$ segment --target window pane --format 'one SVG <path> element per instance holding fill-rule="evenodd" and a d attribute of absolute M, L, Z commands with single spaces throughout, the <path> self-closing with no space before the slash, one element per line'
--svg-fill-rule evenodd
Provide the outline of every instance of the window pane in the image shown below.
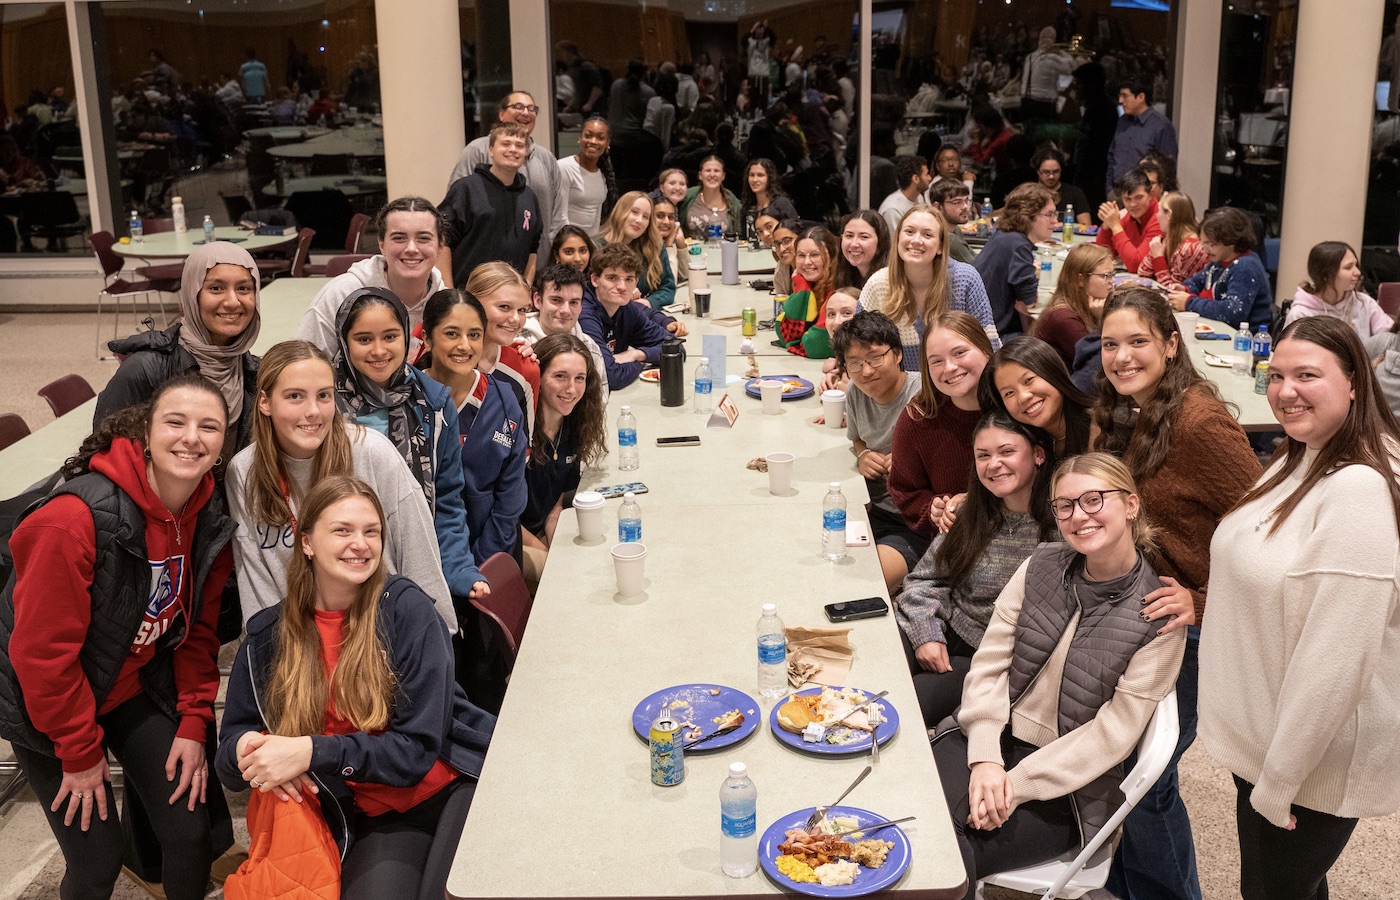
<path fill-rule="evenodd" d="M 198 6 L 181 0 L 146 0 L 102 5 L 104 40 L 97 50 L 97 63 L 112 79 L 112 140 L 117 142 L 124 206 L 117 217 L 134 208 L 147 220 L 146 229 L 169 227 L 172 197 L 181 196 L 190 228 L 197 229 L 206 215 L 218 226 L 246 219 L 316 229 L 313 247 L 330 250 L 344 248 L 350 219 L 355 212 L 374 212 L 385 200 L 385 187 L 374 8 L 372 0 L 250 7 L 232 0 L 207 0 Z"/>
<path fill-rule="evenodd" d="M 740 13 L 746 4 L 687 4 L 688 12 L 647 4 L 552 0 L 550 22 L 555 54 L 556 149 L 562 159 L 578 153 L 583 121 L 591 115 L 605 115 L 611 129 L 611 157 L 618 192 L 655 189 L 660 171 L 673 168 L 684 171 L 686 186 L 696 186 L 702 160 L 713 154 L 723 159 L 723 185 L 741 210 L 728 224 L 745 231 L 760 202 L 774 203 L 775 198 L 750 192 L 746 172 L 752 159 L 768 159 L 787 202 L 773 206 L 785 217 L 835 224 L 850 208 L 848 197 L 859 134 L 855 116 L 858 2 L 765 2 L 762 13 Z M 681 225 L 695 235 L 699 218 Z"/>
<path fill-rule="evenodd" d="M 0 155 L 0 254 L 52 252 L 82 255 L 90 253 L 82 237 L 90 222 L 86 182 L 83 178 L 82 147 L 84 142 L 78 126 L 72 63 L 66 19 L 63 4 L 0 5 Z"/>
<path fill-rule="evenodd" d="M 467 142 L 487 132 L 495 122 L 499 102 L 510 90 L 512 77 L 509 0 L 459 0 L 459 14 L 462 44 L 463 91 Z"/>

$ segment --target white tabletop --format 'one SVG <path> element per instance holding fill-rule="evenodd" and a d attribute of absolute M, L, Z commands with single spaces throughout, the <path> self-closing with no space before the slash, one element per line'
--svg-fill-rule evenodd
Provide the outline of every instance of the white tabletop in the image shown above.
<path fill-rule="evenodd" d="M 188 230 L 184 233 L 166 232 L 144 235 L 141 241 L 137 242 L 113 244 L 113 249 L 122 256 L 145 259 L 164 258 L 185 258 L 204 242 L 203 232 L 196 222 L 191 222 Z M 217 226 L 215 232 L 217 240 L 232 241 L 243 249 L 252 252 L 274 248 L 295 242 L 298 235 L 257 235 L 238 226 Z"/>
<path fill-rule="evenodd" d="M 843 433 L 809 424 L 815 400 L 785 402 L 783 416 L 762 416 L 758 401 L 736 396 L 741 413 L 733 429 L 707 429 L 689 407 L 662 409 L 654 385 L 639 382 L 612 395 L 610 415 L 627 403 L 638 417 L 640 469 L 617 471 L 616 446 L 600 468 L 584 472 L 586 485 L 643 480 L 651 490 L 640 497 L 647 554 L 645 594 L 631 601 L 616 597 L 609 540 L 581 545 L 572 512 L 562 517 L 449 881 L 448 895 L 463 898 L 760 896 L 783 893 L 760 872 L 743 879 L 730 879 L 719 871 L 718 791 L 730 762 L 744 760 L 757 786 L 759 830 L 789 812 L 827 802 L 868 763 L 868 756 L 818 757 L 791 750 L 767 730 L 771 702 L 754 706 L 761 720 L 754 734 L 734 747 L 687 756 L 685 783 L 664 789 L 650 783 L 647 745 L 631 729 L 631 709 L 647 694 L 695 680 L 728 684 L 757 698 L 754 629 L 762 603 L 774 602 L 787 625 L 827 626 L 823 604 L 886 593 L 874 548 L 854 548 L 842 563 L 828 563 L 819 554 L 821 505 L 828 480 L 844 481 L 852 520 L 863 520 L 865 492 Z M 855 654 L 849 684 L 874 691 L 888 689 L 902 729 L 882 750 L 880 764 L 848 802 L 893 817 L 916 815 L 919 821 L 904 826 L 913 849 L 911 866 L 894 891 L 912 897 L 960 897 L 964 875 L 893 616 L 851 623 Z M 767 475 L 744 468 L 745 460 L 775 449 L 797 453 L 793 497 L 773 497 L 767 493 Z M 699 447 L 657 449 L 656 436 L 699 433 Z M 542 864 L 524 864 L 520 853 L 495 852 L 498 847 L 535 847 Z M 820 364 L 794 358 L 792 369 L 812 378 Z M 611 527 L 619 500 L 603 509 Z"/>
<path fill-rule="evenodd" d="M 755 275 L 771 273 L 775 270 L 775 260 L 769 249 L 758 247 L 740 247 L 738 255 L 739 274 Z M 706 244 L 705 251 L 708 272 L 717 279 L 722 271 L 722 251 L 720 246 Z M 682 264 L 686 263 L 682 254 Z"/>
<path fill-rule="evenodd" d="M 287 126 L 269 126 L 250 129 L 243 131 L 244 136 L 267 136 L 276 141 L 298 141 L 327 134 L 329 130 L 319 126 Z"/>
<path fill-rule="evenodd" d="M 302 142 L 271 147 L 268 151 L 271 155 L 283 158 L 306 159 L 320 155 L 384 156 L 384 139 L 382 127 L 358 125 L 337 130 Z"/>
<path fill-rule="evenodd" d="M 303 177 L 286 179 L 280 192 L 275 181 L 263 187 L 262 192 L 269 196 L 281 196 L 288 197 L 295 193 L 302 192 L 328 190 L 337 190 L 348 196 L 358 196 L 367 194 L 382 193 L 386 192 L 387 178 L 383 176 L 328 175 Z"/>

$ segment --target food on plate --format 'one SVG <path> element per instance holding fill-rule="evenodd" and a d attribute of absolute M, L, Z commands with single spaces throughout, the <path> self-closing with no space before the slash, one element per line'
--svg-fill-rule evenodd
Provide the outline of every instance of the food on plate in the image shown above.
<path fill-rule="evenodd" d="M 741 715 L 737 708 L 731 711 L 723 713 L 719 716 L 713 717 L 712 722 L 722 727 Z"/>
<path fill-rule="evenodd" d="M 710 688 L 709 692 L 711 696 L 719 696 L 721 692 L 721 687 Z"/>
<path fill-rule="evenodd" d="M 779 725 L 786 730 L 800 735 L 810 723 L 819 722 L 821 718 L 816 709 L 821 697 L 817 695 L 806 696 L 794 695 L 785 703 L 779 707 L 777 715 Z"/>
<path fill-rule="evenodd" d="M 821 741 L 834 745 L 854 744 L 866 740 L 877 725 L 884 721 L 883 704 L 876 702 L 865 708 L 852 708 L 868 699 L 870 695 L 857 689 L 823 687 L 820 693 L 794 694 L 778 709 L 777 720 L 780 727 L 789 732 L 804 735 L 804 741 L 815 742 Z"/>
<path fill-rule="evenodd" d="M 775 858 L 775 864 L 779 872 L 794 882 L 805 883 L 816 883 L 818 879 L 810 865 L 792 856 L 783 855 Z"/>
<path fill-rule="evenodd" d="M 831 887 L 852 884 L 860 872 L 860 868 L 856 863 L 845 860 L 839 860 L 815 867 L 814 872 L 822 885 L 827 887 Z"/>
<path fill-rule="evenodd" d="M 779 852 L 800 860 L 814 867 L 822 865 L 843 857 L 848 857 L 852 851 L 852 845 L 843 838 L 837 837 L 822 833 L 814 833 L 802 828 L 798 828 L 785 831 L 786 840 L 778 846 Z"/>
<path fill-rule="evenodd" d="M 788 379 L 784 381 L 783 393 L 786 394 L 804 389 L 807 385 L 802 381 L 798 379 Z"/>
<path fill-rule="evenodd" d="M 889 852 L 894 846 L 893 842 L 875 839 L 860 841 L 853 845 L 851 860 L 856 863 L 867 868 L 878 868 L 883 865 Z"/>

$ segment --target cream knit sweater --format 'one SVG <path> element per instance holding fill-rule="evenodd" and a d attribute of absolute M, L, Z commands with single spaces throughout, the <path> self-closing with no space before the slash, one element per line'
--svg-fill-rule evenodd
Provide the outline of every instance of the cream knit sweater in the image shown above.
<path fill-rule="evenodd" d="M 1272 510 L 1300 484 L 1315 453 L 1309 451 L 1295 473 L 1272 492 L 1231 512 L 1219 522 L 1211 546 L 1210 615 L 1202 630 L 1200 653 L 1199 732 L 1210 755 L 1255 787 L 1249 801 L 1258 812 L 1280 828 L 1287 823 L 1291 803 L 1343 818 L 1385 816 L 1400 808 L 1400 614 L 1397 590 L 1400 554 L 1397 523 L 1383 476 L 1367 466 L 1351 465 L 1332 472 L 1314 487 L 1271 537 Z"/>

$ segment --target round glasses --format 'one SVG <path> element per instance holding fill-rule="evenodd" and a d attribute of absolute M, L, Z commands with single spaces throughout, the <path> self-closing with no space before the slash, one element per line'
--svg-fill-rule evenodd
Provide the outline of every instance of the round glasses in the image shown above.
<path fill-rule="evenodd" d="M 1105 495 L 1118 492 L 1127 493 L 1125 489 L 1111 489 L 1107 490 L 1095 490 L 1087 491 L 1075 498 L 1056 498 L 1050 501 L 1050 508 L 1056 520 L 1066 520 L 1070 518 L 1076 505 L 1086 514 L 1093 514 L 1098 512 L 1103 508 Z"/>

